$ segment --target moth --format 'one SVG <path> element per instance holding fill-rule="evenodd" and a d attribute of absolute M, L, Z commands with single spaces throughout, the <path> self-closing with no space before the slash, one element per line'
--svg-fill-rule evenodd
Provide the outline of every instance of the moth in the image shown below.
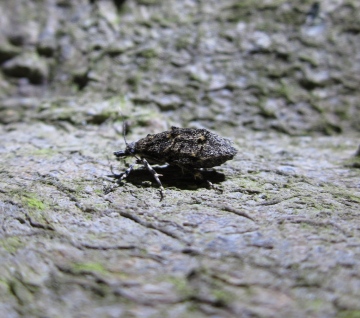
<path fill-rule="evenodd" d="M 120 181 L 128 176 L 136 164 L 143 164 L 146 168 L 154 177 L 160 188 L 161 199 L 163 199 L 165 191 L 159 178 L 161 175 L 152 168 L 151 164 L 166 164 L 179 167 L 184 171 L 188 171 L 194 174 L 195 178 L 203 179 L 199 169 L 204 168 L 211 168 L 222 164 L 229 160 L 233 159 L 237 151 L 232 145 L 230 140 L 221 137 L 205 129 L 171 127 L 171 130 L 155 134 L 149 134 L 145 137 L 135 142 L 127 143 L 124 133 L 124 140 L 126 144 L 125 150 L 117 151 L 113 153 L 117 158 L 126 157 L 133 157 L 137 160 L 125 172 L 114 176 Z M 210 186 L 213 184 L 207 181 Z"/>

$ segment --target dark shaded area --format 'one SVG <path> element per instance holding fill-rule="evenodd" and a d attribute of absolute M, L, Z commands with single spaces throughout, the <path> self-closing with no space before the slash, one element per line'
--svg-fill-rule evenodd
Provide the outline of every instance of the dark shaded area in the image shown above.
<path fill-rule="evenodd" d="M 199 171 L 203 177 L 203 180 L 195 179 L 193 175 L 188 171 L 182 171 L 182 169 L 176 166 L 152 166 L 157 173 L 162 175 L 160 179 L 165 189 L 168 187 L 173 187 L 179 189 L 196 190 L 200 188 L 209 188 L 207 181 L 209 181 L 214 184 L 221 184 L 225 179 L 225 175 L 222 173 L 216 172 L 216 170 L 199 170 Z M 158 187 L 156 182 L 146 168 L 140 167 L 141 168 L 134 169 L 127 178 L 120 183 L 129 182 L 135 185 L 142 185 L 146 182 L 151 182 L 151 186 L 155 188 Z M 116 180 L 119 176 L 117 175 L 108 175 Z"/>

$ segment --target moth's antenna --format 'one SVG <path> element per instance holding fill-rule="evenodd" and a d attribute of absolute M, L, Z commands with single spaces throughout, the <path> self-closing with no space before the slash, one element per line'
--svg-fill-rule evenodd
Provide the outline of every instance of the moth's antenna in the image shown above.
<path fill-rule="evenodd" d="M 123 124 L 123 136 L 126 146 L 128 146 L 128 144 L 126 138 L 126 122 L 124 119 Z"/>
<path fill-rule="evenodd" d="M 126 145 L 126 149 L 124 150 L 117 151 L 113 153 L 116 157 L 126 157 L 130 155 L 128 149 L 130 149 L 130 147 L 128 143 L 127 144 L 126 135 L 126 122 L 127 121 L 123 120 L 123 135 L 124 141 Z M 124 117 L 122 113 L 123 119 Z M 119 130 L 118 133 L 120 133 Z"/>

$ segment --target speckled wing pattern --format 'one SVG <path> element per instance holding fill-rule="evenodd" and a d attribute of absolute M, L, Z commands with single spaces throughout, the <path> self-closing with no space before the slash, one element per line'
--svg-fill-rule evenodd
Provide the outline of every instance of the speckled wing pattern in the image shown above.
<path fill-rule="evenodd" d="M 163 163 L 167 162 L 171 165 L 177 165 L 186 168 L 209 168 L 220 165 L 236 156 L 237 150 L 231 144 L 230 140 L 223 138 L 204 129 L 182 128 L 172 127 L 170 131 L 166 131 L 158 134 L 150 134 L 136 142 L 135 147 L 136 153 L 153 163 Z"/>

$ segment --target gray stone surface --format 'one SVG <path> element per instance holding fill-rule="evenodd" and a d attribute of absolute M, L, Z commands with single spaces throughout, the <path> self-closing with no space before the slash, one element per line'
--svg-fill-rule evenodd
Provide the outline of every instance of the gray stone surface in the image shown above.
<path fill-rule="evenodd" d="M 319 18 L 313 20 L 306 16 L 313 2 L 294 3 L 276 0 L 256 3 L 249 1 L 184 1 L 130 0 L 123 3 L 112 1 L 0 1 L 0 95 L 0 312 L 7 317 L 360 317 L 360 245 L 359 68 L 359 1 L 322 1 Z M 118 172 L 123 171 L 133 160 L 116 161 L 111 152 L 125 148 L 121 129 L 124 118 L 129 124 L 128 141 L 135 141 L 147 134 L 164 131 L 174 124 L 183 127 L 203 127 L 232 140 L 239 152 L 233 160 L 204 174 L 222 191 L 212 190 L 176 169 L 156 166 L 167 195 L 161 203 L 157 185 L 147 171 L 140 167 L 118 186 L 111 177 L 110 164 Z"/>

